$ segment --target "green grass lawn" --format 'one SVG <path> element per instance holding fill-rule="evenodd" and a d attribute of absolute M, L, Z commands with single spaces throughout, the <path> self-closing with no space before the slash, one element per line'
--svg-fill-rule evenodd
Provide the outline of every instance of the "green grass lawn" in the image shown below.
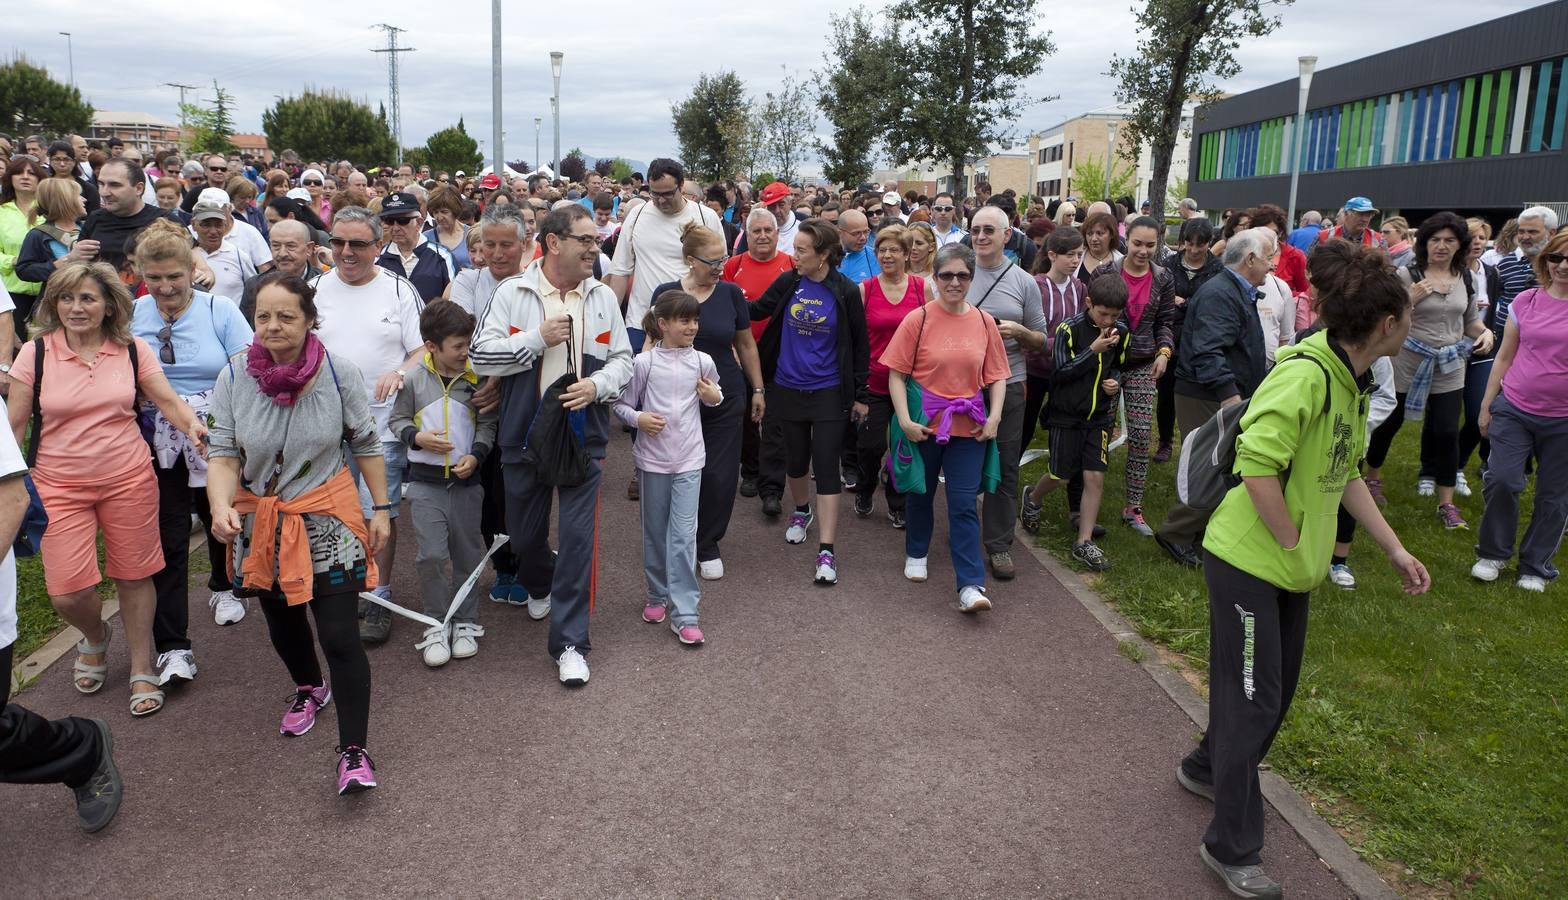
<path fill-rule="evenodd" d="M 1359 532 L 1350 561 L 1360 585 L 1351 593 L 1325 583 L 1315 591 L 1303 676 L 1291 713 L 1267 761 L 1319 804 L 1319 810 L 1365 856 L 1408 891 L 1486 897 L 1539 897 L 1568 895 L 1568 584 L 1552 583 L 1543 596 L 1516 588 L 1516 566 L 1491 586 L 1470 579 L 1474 533 L 1442 530 L 1434 515 L 1436 500 L 1415 496 L 1418 428 L 1401 431 L 1384 472 L 1388 517 L 1406 546 L 1432 572 L 1433 590 L 1422 597 L 1406 597 L 1378 548 Z M 1202 574 L 1174 565 L 1150 538 L 1139 537 L 1119 522 L 1123 501 L 1122 452 L 1114 456 L 1100 521 L 1111 532 L 1101 543 L 1115 567 L 1090 581 L 1143 635 L 1179 654 L 1196 671 L 1207 676 L 1208 606 Z M 1068 563 L 1065 491 L 1050 496 L 1038 543 Z M 1153 467 L 1144 510 L 1156 528 L 1174 498 L 1174 461 Z M 1473 498 L 1457 501 L 1466 518 L 1478 528 L 1483 505 L 1472 461 Z M 1045 466 L 1040 460 L 1025 467 L 1023 482 L 1031 485 Z"/>

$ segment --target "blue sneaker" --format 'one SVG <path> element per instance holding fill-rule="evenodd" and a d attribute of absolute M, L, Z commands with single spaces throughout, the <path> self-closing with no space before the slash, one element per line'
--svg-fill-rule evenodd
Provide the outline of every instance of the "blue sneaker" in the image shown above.
<path fill-rule="evenodd" d="M 498 573 L 489 595 L 490 599 L 495 602 L 503 603 L 508 602 L 511 595 L 516 589 L 513 575 L 508 573 Z"/>
<path fill-rule="evenodd" d="M 511 586 L 508 598 L 509 604 L 516 606 L 522 606 L 527 604 L 530 598 L 527 587 L 520 582 L 513 580 Z"/>

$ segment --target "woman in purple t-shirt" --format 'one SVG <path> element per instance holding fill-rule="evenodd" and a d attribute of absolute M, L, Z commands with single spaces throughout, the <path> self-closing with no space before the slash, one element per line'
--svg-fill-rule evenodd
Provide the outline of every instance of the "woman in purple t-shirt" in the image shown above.
<path fill-rule="evenodd" d="M 1512 555 L 1520 513 L 1518 499 L 1526 484 L 1525 464 L 1532 456 L 1537 460 L 1536 491 L 1530 524 L 1519 547 L 1519 587 L 1540 592 L 1558 573 L 1552 562 L 1561 543 L 1568 520 L 1568 233 L 1560 233 L 1536 256 L 1533 265 L 1541 286 L 1518 294 L 1509 308 L 1509 318 L 1484 396 L 1478 429 L 1491 443 L 1484 488 L 1485 506 L 1472 576 L 1487 583 L 1495 580 Z"/>

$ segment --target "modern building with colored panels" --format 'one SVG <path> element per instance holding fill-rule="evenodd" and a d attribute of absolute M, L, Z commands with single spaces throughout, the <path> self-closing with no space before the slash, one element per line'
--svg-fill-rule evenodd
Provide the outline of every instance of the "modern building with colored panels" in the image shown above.
<path fill-rule="evenodd" d="M 1352 195 L 1368 196 L 1384 211 L 1398 210 L 1414 218 L 1442 208 L 1501 217 L 1529 203 L 1568 203 L 1568 158 L 1563 144 L 1568 127 L 1568 0 L 1559 1 L 1318 72 L 1312 82 L 1304 122 L 1296 123 L 1298 84 L 1294 79 L 1228 98 L 1200 111 L 1194 130 L 1189 171 L 1192 195 L 1203 208 L 1214 210 L 1271 202 L 1286 205 L 1292 155 L 1297 157 L 1300 173 L 1297 209 L 1334 210 Z"/>

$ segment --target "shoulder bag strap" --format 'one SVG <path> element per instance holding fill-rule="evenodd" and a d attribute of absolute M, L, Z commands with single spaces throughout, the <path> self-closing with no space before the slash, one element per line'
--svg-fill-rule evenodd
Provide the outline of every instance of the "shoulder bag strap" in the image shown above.
<path fill-rule="evenodd" d="M 990 294 L 1008 273 L 1014 265 L 1013 261 L 1009 260 L 1007 265 L 992 284 L 981 297 L 980 300 L 973 304 L 977 309 L 981 307 Z"/>
<path fill-rule="evenodd" d="M 43 337 L 33 339 L 35 352 L 34 369 L 34 379 L 32 401 L 31 439 L 28 446 L 26 461 L 30 469 L 35 465 L 43 427 L 41 404 L 41 393 L 44 371 L 45 343 Z"/>

